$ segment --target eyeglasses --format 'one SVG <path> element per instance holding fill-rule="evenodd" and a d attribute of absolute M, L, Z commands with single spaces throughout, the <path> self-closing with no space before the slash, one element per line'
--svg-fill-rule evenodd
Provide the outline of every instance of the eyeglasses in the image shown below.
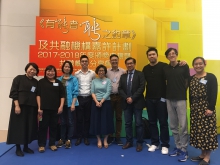
<path fill-rule="evenodd" d="M 170 53 L 169 52 L 168 56 L 176 55 L 176 53 L 174 52 Z"/>
<path fill-rule="evenodd" d="M 126 65 L 133 65 L 135 63 L 131 62 L 130 63 L 126 63 Z"/>

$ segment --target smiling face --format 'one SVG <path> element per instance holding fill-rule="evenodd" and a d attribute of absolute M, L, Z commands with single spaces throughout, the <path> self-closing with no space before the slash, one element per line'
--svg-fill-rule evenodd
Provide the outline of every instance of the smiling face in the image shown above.
<path fill-rule="evenodd" d="M 172 50 L 168 53 L 167 58 L 170 62 L 176 62 L 177 60 L 177 55 L 175 51 L 173 50 Z"/>
<path fill-rule="evenodd" d="M 112 68 L 117 67 L 118 67 L 118 65 L 119 59 L 117 57 L 113 56 L 114 57 L 111 57 L 110 61 Z"/>
<path fill-rule="evenodd" d="M 55 70 L 52 68 L 51 70 L 47 70 L 46 73 L 46 77 L 51 80 L 51 79 L 55 79 Z"/>
<path fill-rule="evenodd" d="M 100 79 L 104 78 L 106 73 L 105 74 L 105 69 L 102 67 L 100 67 L 98 71 L 98 74 L 99 78 L 102 78 Z"/>
<path fill-rule="evenodd" d="M 198 73 L 202 73 L 203 72 L 206 65 L 205 64 L 203 60 L 199 58 L 197 59 L 193 62 L 193 67 L 197 74 Z"/>
<path fill-rule="evenodd" d="M 158 55 L 157 54 L 155 51 L 149 51 L 147 55 L 148 61 L 149 59 L 150 64 L 156 64 L 157 62 Z"/>
<path fill-rule="evenodd" d="M 26 71 L 26 75 L 28 78 L 32 78 L 36 75 L 37 71 L 31 64 Z"/>
<path fill-rule="evenodd" d="M 126 63 L 126 67 L 128 71 L 133 71 L 135 68 L 135 64 L 133 60 L 131 59 L 129 60 L 127 60 Z"/>

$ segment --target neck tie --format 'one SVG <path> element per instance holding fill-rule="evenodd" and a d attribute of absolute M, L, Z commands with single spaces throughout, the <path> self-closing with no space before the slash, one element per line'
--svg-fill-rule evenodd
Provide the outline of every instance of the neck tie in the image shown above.
<path fill-rule="evenodd" d="M 130 96 L 131 96 L 131 92 L 132 78 L 132 74 L 134 73 L 130 72 L 129 74 L 127 86 L 127 95 Z"/>

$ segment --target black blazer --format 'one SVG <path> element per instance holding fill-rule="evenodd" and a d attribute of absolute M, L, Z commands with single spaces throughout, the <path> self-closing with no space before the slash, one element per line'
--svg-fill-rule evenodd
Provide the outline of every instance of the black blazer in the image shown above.
<path fill-rule="evenodd" d="M 135 70 L 132 81 L 132 87 L 131 92 L 132 96 L 131 97 L 133 101 L 133 103 L 132 103 L 136 109 L 143 109 L 145 106 L 145 102 L 143 92 L 144 94 L 145 86 L 145 78 L 143 72 L 141 72 L 137 70 Z M 128 74 L 122 74 L 120 78 L 118 90 L 120 95 L 122 98 L 122 108 L 125 109 L 126 109 L 127 105 L 128 105 L 126 99 L 128 98 L 127 93 L 127 78 Z"/>

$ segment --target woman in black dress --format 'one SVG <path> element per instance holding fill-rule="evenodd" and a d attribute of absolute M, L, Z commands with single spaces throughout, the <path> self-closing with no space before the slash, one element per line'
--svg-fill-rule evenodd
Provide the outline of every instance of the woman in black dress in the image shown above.
<path fill-rule="evenodd" d="M 28 149 L 28 144 L 37 139 L 37 108 L 36 93 L 37 85 L 38 81 L 34 78 L 39 72 L 38 66 L 34 63 L 28 63 L 25 68 L 26 75 L 19 75 L 14 78 L 13 81 L 11 88 L 9 97 L 12 98 L 12 105 L 9 124 L 7 140 L 7 144 L 16 144 L 16 155 L 19 156 L 24 156 L 24 152 L 32 154 L 35 152 L 29 148 Z M 23 153 L 21 150 L 20 144 L 24 144 Z"/>
<path fill-rule="evenodd" d="M 190 117 L 190 145 L 201 150 L 201 154 L 199 156 L 190 158 L 193 161 L 200 161 L 199 165 L 206 165 L 210 163 L 210 157 L 211 151 L 217 149 L 218 145 L 217 137 L 216 116 L 216 112 L 215 108 L 217 97 L 218 88 L 217 80 L 214 74 L 205 72 L 204 67 L 205 69 L 206 63 L 203 57 L 196 57 L 193 61 L 193 67 L 196 72 L 196 74 L 191 77 L 189 83 L 189 88 L 190 110 L 191 110 Z"/>

